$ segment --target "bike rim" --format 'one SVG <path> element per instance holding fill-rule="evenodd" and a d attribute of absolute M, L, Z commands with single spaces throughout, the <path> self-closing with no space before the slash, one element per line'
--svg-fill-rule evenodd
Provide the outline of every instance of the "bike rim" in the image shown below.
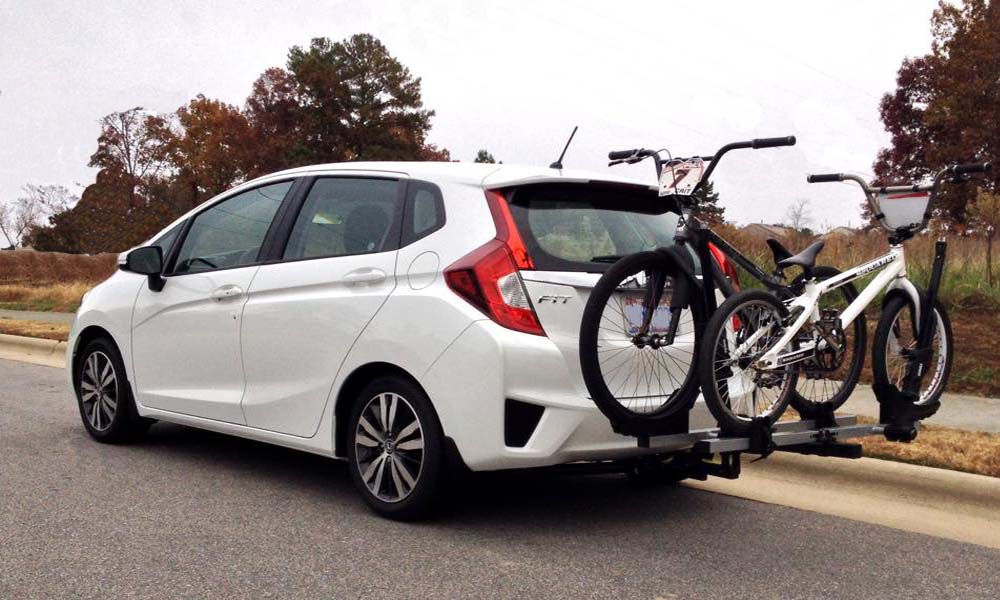
<path fill-rule="evenodd" d="M 643 302 L 650 276 L 643 270 L 639 270 L 622 278 L 606 302 L 601 314 L 596 343 L 600 373 L 609 392 L 623 408 L 633 413 L 649 416 L 668 409 L 674 398 L 693 374 L 694 368 L 695 337 L 693 317 L 689 309 L 683 310 L 673 345 L 660 347 L 638 346 L 632 341 L 648 309 Z M 670 319 L 669 302 L 671 293 L 665 289 L 660 305 L 654 308 L 652 332 L 658 334 L 665 332 Z"/>
<path fill-rule="evenodd" d="M 355 453 L 357 465 L 363 481 L 370 492 L 381 501 L 393 503 L 402 501 L 412 493 L 420 479 L 424 455 L 424 437 L 420 422 L 411 404 L 404 397 L 386 391 L 370 399 L 361 413 L 355 433 Z"/>
<path fill-rule="evenodd" d="M 916 327 L 913 321 L 912 309 L 904 306 L 894 317 L 886 342 L 885 354 L 886 360 L 886 373 L 890 383 L 902 390 L 908 361 L 903 355 L 903 349 L 912 349 L 916 347 Z M 916 404 L 924 404 L 935 395 L 943 380 L 947 359 L 948 343 L 943 320 L 935 310 L 936 329 L 931 341 L 932 356 L 931 360 L 932 370 L 929 376 L 925 375 L 923 381 L 927 382 L 925 386 L 921 386 L 920 396 Z"/>
<path fill-rule="evenodd" d="M 777 307 L 763 301 L 755 300 L 740 305 L 728 315 L 713 344 L 713 378 L 715 390 L 724 407 L 733 417 L 748 422 L 756 418 L 769 418 L 780 408 L 784 397 L 788 379 L 793 373 L 794 366 L 765 371 L 756 370 L 751 364 L 777 342 L 783 332 L 782 322 L 783 318 Z M 746 342 L 761 328 L 771 329 L 750 344 Z M 740 350 L 740 356 L 731 355 L 736 350 Z"/>
<path fill-rule="evenodd" d="M 111 426 L 118 408 L 119 398 L 119 390 L 117 378 L 114 367 L 109 357 L 101 351 L 95 351 L 86 358 L 80 380 L 80 399 L 84 415 L 91 427 L 97 431 L 105 431 Z"/>

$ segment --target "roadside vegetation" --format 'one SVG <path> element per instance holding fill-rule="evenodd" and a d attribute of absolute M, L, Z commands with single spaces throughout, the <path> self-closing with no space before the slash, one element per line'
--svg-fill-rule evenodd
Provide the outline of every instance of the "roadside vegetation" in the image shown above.
<path fill-rule="evenodd" d="M 71 312 L 76 310 L 84 293 L 111 275 L 116 267 L 116 255 L 108 253 L 91 256 L 70 254 L 19 251 L 15 252 L 0 252 L 0 309 L 38 311 Z"/>
<path fill-rule="evenodd" d="M 864 448 L 864 455 L 869 457 L 966 472 L 1000 478 L 1000 434 L 980 432 L 973 432 L 932 425 L 922 425 L 917 439 L 909 443 L 890 442 L 879 436 L 871 436 L 858 439 Z M 874 423 L 872 419 L 859 418 L 859 422 Z"/>

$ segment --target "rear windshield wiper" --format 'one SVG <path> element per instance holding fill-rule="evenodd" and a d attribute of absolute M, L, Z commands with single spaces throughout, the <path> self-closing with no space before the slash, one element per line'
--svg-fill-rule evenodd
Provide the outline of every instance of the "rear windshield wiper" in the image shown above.
<path fill-rule="evenodd" d="M 616 262 L 623 257 L 619 255 L 599 255 L 591 258 L 591 262 L 610 263 Z"/>

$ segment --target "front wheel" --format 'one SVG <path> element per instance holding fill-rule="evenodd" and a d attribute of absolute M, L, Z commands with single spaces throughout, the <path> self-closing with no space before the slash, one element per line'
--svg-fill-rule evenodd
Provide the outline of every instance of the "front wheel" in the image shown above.
<path fill-rule="evenodd" d="M 784 411 L 795 389 L 798 373 L 796 364 L 770 369 L 759 368 L 757 361 L 776 344 L 785 331 L 784 322 L 788 314 L 786 307 L 774 296 L 761 290 L 746 290 L 731 296 L 713 315 L 705 329 L 700 352 L 699 377 L 706 404 L 722 429 L 729 433 L 744 435 L 749 433 L 755 421 L 761 420 L 769 425 L 774 423 Z M 797 349 L 798 345 L 794 338 L 781 352 L 789 352 Z"/>
<path fill-rule="evenodd" d="M 918 322 L 911 301 L 903 296 L 895 296 L 883 307 L 873 340 L 872 361 L 873 381 L 877 388 L 890 384 L 902 390 L 908 365 L 907 353 L 916 347 Z M 953 340 L 949 317 L 941 303 L 935 305 L 935 329 L 931 342 L 931 354 L 926 372 L 921 379 L 920 395 L 916 405 L 920 406 L 930 404 L 938 400 L 945 389 L 951 370 L 953 355 Z"/>
<path fill-rule="evenodd" d="M 619 432 L 635 435 L 654 434 L 674 415 L 687 408 L 697 392 L 696 368 L 699 333 L 697 325 L 704 322 L 701 305 L 694 296 L 696 291 L 672 256 L 661 252 L 643 252 L 623 257 L 606 271 L 592 290 L 583 314 L 579 342 L 580 361 L 583 378 L 590 396 Z"/>
<path fill-rule="evenodd" d="M 139 416 L 135 404 L 123 361 L 115 344 L 109 338 L 98 338 L 87 343 L 80 351 L 74 366 L 75 391 L 82 421 L 89 435 L 96 440 L 105 443 L 117 443 L 133 441 L 145 433 L 152 421 Z"/>

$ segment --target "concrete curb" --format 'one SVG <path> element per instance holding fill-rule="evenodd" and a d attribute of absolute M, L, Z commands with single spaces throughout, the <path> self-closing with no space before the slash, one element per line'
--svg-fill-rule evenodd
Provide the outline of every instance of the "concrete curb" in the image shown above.
<path fill-rule="evenodd" d="M 0 334 L 0 359 L 12 360 L 60 368 L 65 368 L 65 356 L 67 349 L 67 342 L 37 338 L 4 334 Z"/>
<path fill-rule="evenodd" d="M 869 458 L 850 460 L 777 453 L 765 460 L 745 465 L 740 479 L 733 481 L 717 479 L 685 484 L 698 489 L 811 511 L 1000 549 L 1000 479 L 948 470 Z"/>

